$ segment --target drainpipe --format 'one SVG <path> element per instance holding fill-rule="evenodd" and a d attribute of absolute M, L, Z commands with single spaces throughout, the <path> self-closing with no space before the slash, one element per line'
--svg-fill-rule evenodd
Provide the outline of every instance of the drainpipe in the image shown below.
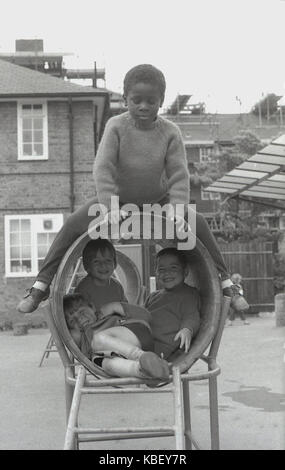
<path fill-rule="evenodd" d="M 70 213 L 74 212 L 74 204 L 75 200 L 74 189 L 74 152 L 73 131 L 73 112 L 72 99 L 70 96 L 69 101 L 69 115 L 68 113 L 69 119 L 69 143 L 70 165 Z"/>
<path fill-rule="evenodd" d="M 98 132 L 97 128 L 98 124 L 98 106 L 96 105 L 94 105 L 94 117 L 93 126 L 94 144 L 94 155 L 96 156 L 98 145 Z"/>

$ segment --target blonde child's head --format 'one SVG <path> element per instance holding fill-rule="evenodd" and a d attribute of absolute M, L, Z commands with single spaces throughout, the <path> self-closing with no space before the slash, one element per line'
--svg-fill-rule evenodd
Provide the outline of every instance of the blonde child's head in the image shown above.
<path fill-rule="evenodd" d="M 81 307 L 89 307 L 88 303 L 80 293 L 76 293 L 72 294 L 68 294 L 63 297 L 63 306 L 66 323 L 69 329 L 70 329 L 74 328 L 75 324 L 75 315 Z"/>
<path fill-rule="evenodd" d="M 242 276 L 238 273 L 234 273 L 233 275 L 232 273 L 231 279 L 234 284 L 240 284 L 242 281 Z"/>

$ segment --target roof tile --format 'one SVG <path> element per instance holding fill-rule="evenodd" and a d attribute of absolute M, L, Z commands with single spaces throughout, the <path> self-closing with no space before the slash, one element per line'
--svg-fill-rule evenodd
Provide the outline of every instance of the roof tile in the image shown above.
<path fill-rule="evenodd" d="M 59 78 L 51 76 L 41 72 L 35 71 L 25 67 L 16 65 L 0 59 L 0 97 L 15 95 L 19 96 L 32 95 L 71 95 L 96 95 L 101 92 L 104 94 L 107 92 L 90 87 L 74 84 Z"/>

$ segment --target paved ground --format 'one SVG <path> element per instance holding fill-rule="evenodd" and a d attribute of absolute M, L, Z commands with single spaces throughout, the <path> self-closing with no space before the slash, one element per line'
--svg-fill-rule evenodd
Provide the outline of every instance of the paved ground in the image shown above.
<path fill-rule="evenodd" d="M 220 432 L 222 449 L 255 450 L 274 450 L 285 449 L 285 422 L 284 351 L 285 327 L 275 327 L 275 318 L 269 315 L 262 318 L 255 317 L 251 319 L 251 325 L 245 326 L 237 319 L 234 326 L 225 328 L 219 355 L 219 362 L 222 368 L 222 374 L 219 378 Z M 65 427 L 65 406 L 63 369 L 57 353 L 52 353 L 40 369 L 38 365 L 49 336 L 48 330 L 30 330 L 27 336 L 13 336 L 12 332 L 0 332 L 0 355 L 1 359 L 0 378 L 1 389 L 0 398 L 0 449 L 61 449 L 64 441 Z M 130 395 L 86 397 L 82 404 L 81 420 L 94 426 L 111 425 L 121 426 L 126 424 L 135 425 L 168 424 L 172 415 L 170 398 L 164 394 L 159 396 Z M 191 386 L 193 430 L 203 448 L 209 448 L 208 425 L 209 427 L 207 388 L 205 383 L 195 383 Z M 92 449 L 174 449 L 174 438 L 119 441 L 93 444 Z"/>

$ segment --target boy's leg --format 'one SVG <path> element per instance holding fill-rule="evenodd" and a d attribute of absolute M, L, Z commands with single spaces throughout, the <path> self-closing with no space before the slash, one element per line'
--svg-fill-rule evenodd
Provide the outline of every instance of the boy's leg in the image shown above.
<path fill-rule="evenodd" d="M 131 362 L 137 362 L 138 371 L 140 371 L 139 377 L 147 377 L 158 378 L 162 380 L 168 379 L 169 375 L 169 367 L 168 363 L 153 352 L 146 352 L 141 349 L 141 345 L 138 339 L 134 334 L 134 333 L 127 328 L 121 327 L 114 327 L 93 335 L 92 345 L 92 349 L 94 352 L 99 351 L 109 351 L 114 352 L 123 356 Z"/>
<path fill-rule="evenodd" d="M 217 242 L 211 231 L 207 222 L 204 217 L 200 214 L 196 212 L 196 235 L 199 240 L 203 243 L 209 252 L 213 259 L 219 273 L 220 273 L 222 281 L 230 277 L 224 260 Z"/>
<path fill-rule="evenodd" d="M 209 252 L 215 264 L 221 279 L 221 283 L 224 295 L 231 297 L 233 296 L 233 292 L 231 287 L 233 284 L 230 278 L 230 274 L 229 273 L 223 257 L 217 242 L 211 231 L 207 222 L 201 213 L 196 212 L 196 235 L 198 239 L 202 242 Z M 185 214 L 186 221 L 188 214 Z"/>
<path fill-rule="evenodd" d="M 138 361 L 126 359 L 118 357 L 108 358 L 103 359 L 102 365 L 102 369 L 107 373 L 112 376 L 119 377 L 128 377 L 145 378 L 144 374 L 141 371 L 140 366 Z"/>
<path fill-rule="evenodd" d="M 73 242 L 88 229 L 88 226 L 92 219 L 88 214 L 89 209 L 92 204 L 98 203 L 97 197 L 90 200 L 83 206 L 70 215 L 57 235 L 50 248 L 46 256 L 42 267 L 37 276 L 36 280 L 44 283 L 50 285 L 51 282 L 64 255 Z"/>
<path fill-rule="evenodd" d="M 138 360 L 143 353 L 140 342 L 133 332 L 126 328 L 122 326 L 112 327 L 94 334 L 91 345 L 94 352 L 99 351 L 111 351 L 123 356 L 128 359 L 134 360 Z"/>
<path fill-rule="evenodd" d="M 246 318 L 245 311 L 243 310 L 239 312 L 240 317 L 244 324 L 249 325 L 250 323 L 248 322 Z"/>
<path fill-rule="evenodd" d="M 70 215 L 57 235 L 50 248 L 46 256 L 42 267 L 37 276 L 36 281 L 28 295 L 24 297 L 17 307 L 20 312 L 25 313 L 29 313 L 33 311 L 38 307 L 39 303 L 47 298 L 49 294 L 49 286 L 66 251 L 77 238 L 87 230 L 92 218 L 88 216 L 88 211 L 91 205 L 98 202 L 97 198 L 94 198 Z"/>
<path fill-rule="evenodd" d="M 235 320 L 235 311 L 234 309 L 230 307 L 229 312 L 229 320 L 228 325 L 230 326 L 232 325 L 234 320 Z"/>

